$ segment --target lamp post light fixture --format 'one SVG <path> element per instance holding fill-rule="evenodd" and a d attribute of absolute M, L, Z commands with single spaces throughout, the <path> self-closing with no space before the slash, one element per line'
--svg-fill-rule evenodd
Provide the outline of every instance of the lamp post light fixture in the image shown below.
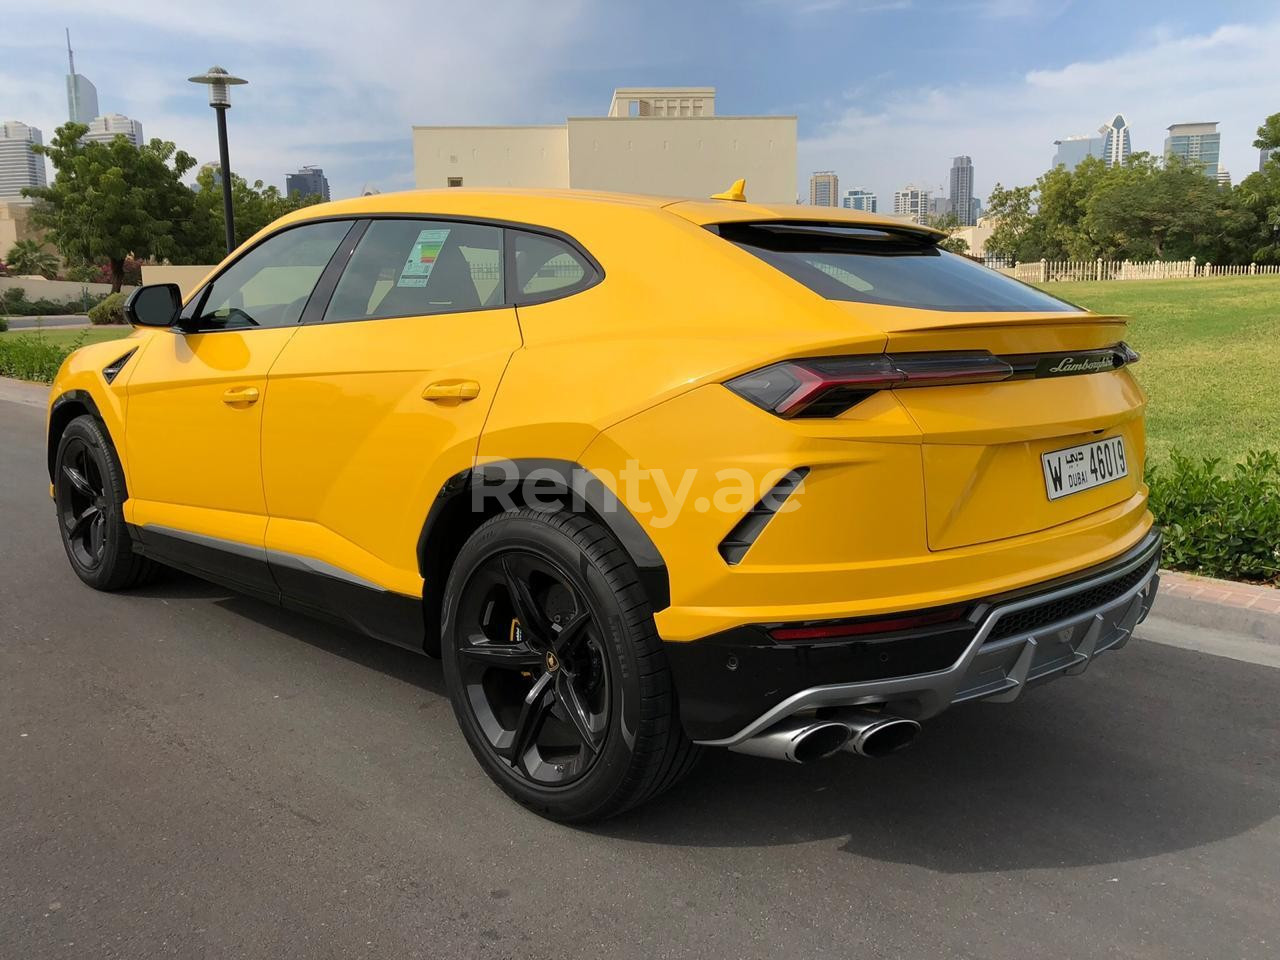
<path fill-rule="evenodd" d="M 209 105 L 216 111 L 220 162 L 220 178 L 222 182 L 227 253 L 231 253 L 235 246 L 235 237 L 233 217 L 232 187 L 227 137 L 226 112 L 230 107 L 229 86 L 247 84 L 246 80 L 233 76 L 220 66 L 213 66 L 204 74 L 188 78 L 190 82 L 207 85 L 209 89 Z"/>

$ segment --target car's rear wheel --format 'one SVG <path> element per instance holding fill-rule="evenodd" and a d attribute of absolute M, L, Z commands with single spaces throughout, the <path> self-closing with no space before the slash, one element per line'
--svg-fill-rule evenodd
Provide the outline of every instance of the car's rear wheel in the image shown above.
<path fill-rule="evenodd" d="M 69 423 L 60 438 L 55 459 L 54 487 L 55 505 L 62 541 L 72 568 L 82 581 L 96 589 L 110 591 L 137 585 L 152 576 L 155 568 L 153 563 L 135 552 L 124 521 L 122 507 L 127 495 L 121 466 L 105 429 L 92 415 L 81 415 Z"/>
<path fill-rule="evenodd" d="M 572 514 L 523 509 L 489 519 L 472 535 L 461 550 L 449 578 L 443 611 L 443 663 L 452 703 L 464 736 L 487 773 L 513 798 L 544 816 L 565 821 L 600 819 L 634 806 L 672 785 L 691 767 L 697 751 L 680 726 L 671 678 L 649 605 L 632 562 L 609 533 L 593 520 Z"/>

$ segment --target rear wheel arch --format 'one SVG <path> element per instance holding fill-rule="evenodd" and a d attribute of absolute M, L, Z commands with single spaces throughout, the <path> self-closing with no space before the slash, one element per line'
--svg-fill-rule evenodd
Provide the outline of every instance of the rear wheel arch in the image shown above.
<path fill-rule="evenodd" d="M 440 623 L 445 582 L 462 546 L 477 528 L 494 515 L 527 506 L 547 505 L 549 510 L 566 509 L 591 517 L 611 533 L 636 566 L 644 592 L 655 614 L 670 605 L 670 585 L 666 563 L 643 527 L 597 476 L 571 460 L 527 458 L 470 468 L 454 475 L 441 487 L 423 525 L 417 545 L 418 571 L 423 578 L 424 650 L 435 657 L 440 653 Z"/>

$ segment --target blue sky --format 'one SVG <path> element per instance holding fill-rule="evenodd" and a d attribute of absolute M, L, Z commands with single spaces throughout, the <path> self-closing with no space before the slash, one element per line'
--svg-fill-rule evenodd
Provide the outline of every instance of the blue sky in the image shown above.
<path fill-rule="evenodd" d="M 718 113 L 795 113 L 800 135 L 797 193 L 812 169 L 836 169 L 843 188 L 870 187 L 887 203 L 893 191 L 911 181 L 936 190 L 956 153 L 973 156 L 977 192 L 985 197 L 994 182 L 1028 183 L 1048 166 L 1054 138 L 1091 132 L 1118 110 L 1128 116 L 1137 149 L 1159 150 L 1168 123 L 1218 119 L 1223 135 L 1223 161 L 1237 181 L 1258 165 L 1253 131 L 1267 114 L 1279 111 L 1280 3 L 1110 0 L 746 0 L 742 2 L 557 0 L 468 4 L 372 0 L 358 4 L 289 0 L 265 4 L 230 0 L 217 5 L 141 0 L 114 7 L 86 0 L 47 0 L 39 5 L 0 0 L 0 117 L 39 125 L 47 139 L 66 116 L 64 26 L 71 27 L 78 69 L 97 85 L 101 109 L 141 119 L 147 136 L 173 140 L 203 161 L 217 157 L 212 112 L 187 77 L 217 62 L 251 81 L 234 92 L 230 119 L 233 168 L 282 186 L 284 173 L 308 162 L 326 168 L 335 197 L 356 194 L 365 183 L 387 190 L 412 187 L 411 124 L 544 123 L 605 112 L 613 87 L 633 85 L 715 85 Z"/>

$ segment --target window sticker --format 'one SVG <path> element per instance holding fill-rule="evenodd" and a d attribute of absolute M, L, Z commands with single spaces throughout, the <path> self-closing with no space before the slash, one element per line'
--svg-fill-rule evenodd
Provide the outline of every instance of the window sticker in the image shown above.
<path fill-rule="evenodd" d="M 421 230 L 411 249 L 410 254 L 396 283 L 396 287 L 425 287 L 438 257 L 451 231 L 448 227 Z"/>

